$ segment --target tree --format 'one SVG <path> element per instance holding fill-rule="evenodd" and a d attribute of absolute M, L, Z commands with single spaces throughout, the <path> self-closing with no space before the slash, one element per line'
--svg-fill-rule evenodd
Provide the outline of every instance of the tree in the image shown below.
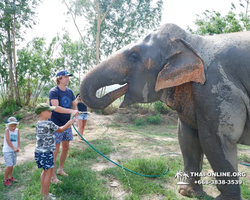
<path fill-rule="evenodd" d="M 8 86 L 9 96 L 10 99 L 15 99 L 18 106 L 21 106 L 21 101 L 19 91 L 19 86 L 17 82 L 18 78 L 16 52 L 16 48 L 18 41 L 22 39 L 21 27 L 31 28 L 34 23 L 35 25 L 34 18 L 34 13 L 33 11 L 37 4 L 39 0 L 4 0 L 0 2 L 0 50 L 3 55 L 7 58 L 5 63 L 5 67 L 8 66 L 7 72 L 8 70 L 8 77 L 9 81 L 5 82 Z"/>
<path fill-rule="evenodd" d="M 80 16 L 88 22 L 84 27 L 88 39 L 84 41 L 85 46 L 96 47 L 87 50 L 91 51 L 90 55 L 95 55 L 95 64 L 98 64 L 100 59 L 108 56 L 113 52 L 130 43 L 136 40 L 145 34 L 149 30 L 155 29 L 159 24 L 161 20 L 161 14 L 163 1 L 159 0 L 155 1 L 151 0 L 141 0 L 137 1 L 125 0 L 77 0 L 78 1 L 72 0 L 70 2 L 71 7 L 68 6 L 64 0 L 64 2 L 68 7 L 73 20 L 76 21 L 76 16 Z"/>
<path fill-rule="evenodd" d="M 238 14 L 236 14 L 236 7 L 232 2 L 231 4 L 232 6 L 230 11 L 224 16 L 222 16 L 219 12 L 206 10 L 202 13 L 203 15 L 204 16 L 197 15 L 197 19 L 196 19 L 195 23 L 198 27 L 196 31 L 192 30 L 189 26 L 188 29 L 191 33 L 193 33 L 201 35 L 211 35 L 224 33 L 237 32 L 247 30 L 249 30 L 250 25 L 249 20 L 248 12 L 244 13 L 242 12 Z M 245 0 L 247 1 L 247 10 L 248 8 L 249 0 Z M 240 5 L 243 6 L 243 4 Z"/>
<path fill-rule="evenodd" d="M 239 0 L 240 4 L 240 7 L 241 5 L 244 9 L 245 7 L 245 13 L 241 12 L 243 13 L 240 13 L 240 15 L 243 20 L 244 25 L 245 29 L 246 30 L 250 30 L 250 16 L 249 11 L 250 13 L 250 7 L 249 9 L 250 5 L 250 0 L 244 0 L 246 4 L 245 6 L 242 2 L 241 4 L 242 0 Z"/>
<path fill-rule="evenodd" d="M 39 96 L 46 85 L 51 81 L 51 77 L 54 77 L 57 69 L 56 68 L 55 61 L 53 57 L 54 51 L 56 47 L 57 38 L 53 38 L 52 42 L 46 48 L 45 38 L 35 38 L 23 48 L 17 52 L 18 56 L 18 60 L 17 64 L 18 68 L 18 85 L 23 85 L 20 89 L 21 99 L 25 105 L 29 105 L 31 100 L 34 106 L 37 101 Z"/>
<path fill-rule="evenodd" d="M 75 81 L 71 81 L 70 84 L 74 83 L 78 84 L 72 87 L 78 87 L 79 89 L 79 84 L 81 80 L 82 76 L 82 75 L 86 73 L 89 67 L 86 61 L 87 56 L 86 53 L 84 45 L 81 41 L 72 41 L 69 36 L 69 32 L 68 34 L 67 32 L 63 34 L 62 38 L 58 38 L 59 48 L 59 55 L 60 55 L 56 60 L 57 65 L 58 69 L 64 69 L 69 71 L 74 74 L 78 74 L 78 77 L 73 76 L 72 79 L 76 80 Z"/>

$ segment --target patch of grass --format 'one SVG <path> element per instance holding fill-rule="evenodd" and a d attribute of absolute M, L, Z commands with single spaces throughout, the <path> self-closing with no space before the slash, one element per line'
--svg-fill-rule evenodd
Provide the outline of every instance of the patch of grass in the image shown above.
<path fill-rule="evenodd" d="M 59 177 L 63 182 L 57 185 L 50 184 L 50 192 L 54 194 L 58 197 L 62 199 L 70 199 L 74 200 L 79 199 L 87 200 L 92 199 L 108 200 L 112 199 L 108 189 L 104 184 L 106 181 L 103 179 L 97 179 L 97 173 L 91 170 L 88 165 L 84 164 L 86 160 L 82 161 L 81 156 L 84 152 L 75 149 L 75 157 L 68 157 L 64 169 L 69 175 L 69 177 Z M 10 199 L 21 200 L 25 199 L 29 200 L 33 200 L 42 199 L 40 192 L 40 177 L 42 170 L 37 168 L 35 161 L 33 162 L 27 162 L 23 164 L 15 166 L 13 173 L 13 176 L 19 180 L 18 182 L 14 184 L 11 188 L 4 187 L 3 184 L 0 184 L 0 195 L 2 200 L 6 200 Z M 2 180 L 5 172 L 0 172 L 0 179 Z"/>
<path fill-rule="evenodd" d="M 113 177 L 117 178 L 125 189 L 129 190 L 131 186 L 133 190 L 133 195 L 128 197 L 127 199 L 137 199 L 137 197 L 146 196 L 153 194 L 164 195 L 168 195 L 169 191 L 165 189 L 161 183 L 166 182 L 170 176 L 175 176 L 176 171 L 180 169 L 181 165 L 180 164 L 180 158 L 174 158 L 175 162 L 172 161 L 167 164 L 174 166 L 176 164 L 177 169 L 172 172 L 173 168 L 172 170 L 167 172 L 167 174 L 156 179 L 154 178 L 149 178 L 133 174 L 123 170 L 120 168 L 111 168 L 103 170 L 101 174 L 108 177 Z M 138 159 L 129 160 L 124 163 L 124 167 L 128 169 L 137 173 L 148 175 L 159 175 L 164 173 L 167 169 L 165 159 L 152 158 L 150 159 L 136 158 Z M 174 195 L 172 199 L 176 199 L 176 196 Z M 127 174 L 124 177 L 124 172 Z M 128 184 L 129 181 L 129 186 Z"/>
<path fill-rule="evenodd" d="M 146 125 L 146 121 L 145 120 L 141 118 L 137 118 L 134 123 L 136 126 L 145 126 Z"/>
<path fill-rule="evenodd" d="M 240 154 L 242 155 L 238 156 L 238 158 L 240 161 L 244 161 L 245 162 L 250 163 L 250 157 L 245 154 Z"/>
<path fill-rule="evenodd" d="M 34 132 L 30 133 L 26 133 L 25 136 L 27 139 L 32 140 L 36 140 L 36 133 Z"/>
<path fill-rule="evenodd" d="M 250 146 L 239 144 L 237 144 L 237 148 L 240 150 L 250 150 Z"/>
<path fill-rule="evenodd" d="M 96 159 L 96 158 L 101 155 L 98 153 L 89 146 L 87 146 L 83 152 L 79 151 L 79 150 L 72 148 L 70 150 L 68 155 L 70 156 L 68 157 L 79 157 L 77 158 L 81 160 L 92 159 Z M 104 141 L 98 140 L 94 140 L 96 141 L 92 141 L 91 144 L 95 148 L 100 152 L 106 156 L 109 157 L 109 155 L 113 150 L 112 148 L 113 146 L 111 142 L 107 140 L 102 140 Z"/>
<path fill-rule="evenodd" d="M 121 127 L 121 124 L 113 123 L 114 124 L 107 125 L 107 127 Z"/>
<path fill-rule="evenodd" d="M 36 126 L 36 124 L 32 124 L 28 127 L 33 128 L 37 127 Z"/>
<path fill-rule="evenodd" d="M 159 124 L 160 124 L 162 120 L 161 115 L 157 114 L 159 115 L 153 116 L 151 115 L 146 118 L 147 122 L 150 124 L 156 124 L 154 125 Z"/>

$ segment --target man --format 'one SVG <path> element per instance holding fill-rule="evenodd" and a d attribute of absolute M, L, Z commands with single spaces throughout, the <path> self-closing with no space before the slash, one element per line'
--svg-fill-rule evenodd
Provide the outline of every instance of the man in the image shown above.
<path fill-rule="evenodd" d="M 67 87 L 69 83 L 69 77 L 73 75 L 64 70 L 61 71 L 56 74 L 56 80 L 57 86 L 56 86 L 50 90 L 49 95 L 50 105 L 55 106 L 55 110 L 52 112 L 51 121 L 55 123 L 56 125 L 61 126 L 65 125 L 70 118 L 71 114 L 75 116 L 79 114 L 77 107 L 76 99 L 72 90 Z M 71 127 L 67 129 L 62 133 L 55 132 L 56 149 L 53 153 L 54 157 L 54 166 L 52 174 L 52 180 L 51 178 L 52 183 L 56 184 L 61 181 L 57 178 L 55 171 L 56 165 L 56 159 L 60 148 L 60 144 L 62 143 L 62 150 L 60 156 L 59 165 L 57 171 L 57 175 L 68 176 L 68 174 L 63 171 L 63 166 L 67 156 L 69 148 L 69 142 L 73 140 L 73 136 Z"/>

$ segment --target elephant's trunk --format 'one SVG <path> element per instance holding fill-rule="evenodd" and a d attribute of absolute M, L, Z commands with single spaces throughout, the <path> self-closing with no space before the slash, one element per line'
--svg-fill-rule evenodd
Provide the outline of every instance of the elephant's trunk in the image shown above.
<path fill-rule="evenodd" d="M 88 73 L 82 81 L 81 83 L 80 90 L 80 94 L 83 101 L 89 108 L 100 110 L 105 108 L 118 98 L 125 94 L 128 90 L 128 84 L 127 84 L 120 88 L 107 94 L 100 98 L 99 99 L 96 95 L 96 91 L 101 88 L 107 86 L 115 84 L 119 84 L 122 85 L 126 83 L 125 79 L 126 73 L 124 70 L 118 70 L 119 68 L 117 66 L 121 60 L 121 58 L 118 62 L 111 59 L 107 60 L 109 61 L 105 61 L 97 66 Z"/>

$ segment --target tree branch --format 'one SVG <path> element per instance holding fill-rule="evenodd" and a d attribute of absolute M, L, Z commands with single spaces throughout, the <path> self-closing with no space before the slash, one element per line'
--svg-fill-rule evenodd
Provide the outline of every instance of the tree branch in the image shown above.
<path fill-rule="evenodd" d="M 112 0 L 112 1 L 109 6 L 102 18 L 101 20 L 101 24 L 103 21 L 106 17 L 106 16 L 110 9 L 112 5 L 115 0 Z"/>

